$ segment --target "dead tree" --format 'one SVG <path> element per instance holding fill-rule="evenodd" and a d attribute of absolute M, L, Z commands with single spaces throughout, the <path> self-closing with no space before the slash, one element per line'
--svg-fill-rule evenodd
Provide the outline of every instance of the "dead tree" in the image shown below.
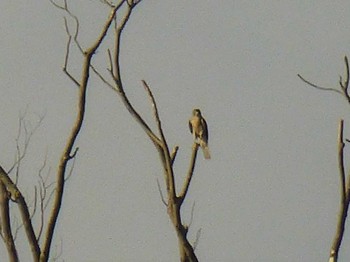
<path fill-rule="evenodd" d="M 90 59 L 88 62 L 90 67 L 101 80 L 107 86 L 117 93 L 131 115 L 139 124 L 153 143 L 159 154 L 164 173 L 164 177 L 167 195 L 166 205 L 168 214 L 176 232 L 178 239 L 181 262 L 190 261 L 194 262 L 198 260 L 194 252 L 194 249 L 187 237 L 188 227 L 183 222 L 181 216 L 181 207 L 184 201 L 188 191 L 193 174 L 199 145 L 194 143 L 188 172 L 181 190 L 178 194 L 176 191 L 173 166 L 179 147 L 175 146 L 171 152 L 164 134 L 156 102 L 153 94 L 148 84 L 142 79 L 142 83 L 146 91 L 152 105 L 154 118 L 157 124 L 157 133 L 153 131 L 143 118 L 136 110 L 129 99 L 122 81 L 120 67 L 120 55 L 121 37 L 124 29 L 134 9 L 141 1 L 121 1 L 117 6 L 108 1 L 102 1 L 110 7 L 110 15 L 98 39 L 98 43 L 101 43 L 109 29 L 113 30 L 114 43 L 114 47 L 107 50 L 107 56 L 109 64 L 108 75 L 106 76 L 94 67 Z M 77 27 L 76 33 L 73 37 L 77 46 L 81 49 L 77 37 L 79 30 L 79 23 L 76 17 L 72 15 L 66 5 L 65 10 L 69 15 L 75 19 Z M 126 7 L 126 12 L 122 19 L 118 20 L 116 16 L 117 11 L 122 6 Z M 68 60 L 69 54 L 70 39 L 67 46 L 67 53 L 66 57 Z M 77 82 L 73 76 L 69 75 L 73 82 Z M 93 49 L 91 55 L 97 50 Z M 67 33 L 69 33 L 67 25 Z"/>
<path fill-rule="evenodd" d="M 344 159 L 344 150 L 345 146 L 344 135 L 344 121 L 342 118 L 339 123 L 338 136 L 338 166 L 340 178 L 340 208 L 338 216 L 337 226 L 333 242 L 331 248 L 329 258 L 329 262 L 337 262 L 339 250 L 341 245 L 345 230 L 345 225 L 349 207 L 350 199 L 350 173 L 346 174 L 346 167 Z M 319 90 L 335 92 L 343 96 L 347 101 L 350 105 L 349 82 L 349 65 L 347 57 L 345 55 L 344 59 L 346 71 L 345 80 L 340 76 L 339 83 L 340 89 L 335 88 L 323 87 L 312 83 L 304 78 L 298 74 L 298 77 L 303 81 L 309 85 Z M 347 142 L 350 142 L 350 141 L 346 139 Z"/>
<path fill-rule="evenodd" d="M 18 261 L 18 251 L 15 244 L 10 221 L 10 210 L 8 206 L 10 201 L 18 206 L 24 228 L 34 261 L 48 262 L 55 230 L 62 204 L 66 180 L 71 171 L 68 164 L 75 159 L 78 149 L 75 145 L 84 120 L 86 104 L 86 94 L 90 73 L 94 72 L 106 85 L 118 95 L 131 115 L 139 124 L 153 143 L 159 154 L 163 170 L 167 197 L 164 201 L 167 207 L 167 212 L 177 235 L 180 253 L 180 261 L 185 262 L 193 262 L 198 261 L 194 251 L 195 243 L 191 244 L 186 236 L 189 228 L 182 220 L 181 209 L 187 194 L 194 171 L 199 145 L 194 142 L 187 175 L 179 192 L 176 189 L 173 165 L 179 148 L 177 145 L 171 151 L 162 128 L 160 116 L 154 96 L 146 81 L 141 80 L 152 105 L 154 118 L 157 124 L 157 131 L 152 130 L 142 117 L 135 109 L 128 97 L 122 81 L 120 69 L 120 50 L 122 33 L 133 11 L 142 0 L 120 0 L 116 4 L 108 0 L 100 0 L 110 8 L 109 15 L 95 41 L 87 48 L 83 48 L 79 41 L 79 20 L 71 11 L 68 6 L 67 0 L 58 1 L 50 0 L 52 4 L 65 13 L 64 23 L 68 37 L 64 62 L 63 71 L 77 88 L 78 96 L 76 118 L 59 161 L 53 190 L 52 201 L 47 219 L 43 219 L 46 204 L 43 203 L 47 195 L 48 186 L 43 178 L 38 197 L 40 203 L 41 217 L 41 226 L 36 230 L 33 226 L 32 216 L 21 190 L 11 176 L 0 166 L 0 198 L 1 234 L 7 248 L 10 261 Z M 114 38 L 114 47 L 106 50 L 106 59 L 109 69 L 102 73 L 93 65 L 93 58 L 108 35 L 109 30 Z M 73 44 L 78 47 L 83 57 L 80 76 L 77 77 L 71 73 L 68 67 L 70 63 L 70 50 Z M 68 24 L 68 20 L 75 21 L 75 26 L 73 30 Z"/>

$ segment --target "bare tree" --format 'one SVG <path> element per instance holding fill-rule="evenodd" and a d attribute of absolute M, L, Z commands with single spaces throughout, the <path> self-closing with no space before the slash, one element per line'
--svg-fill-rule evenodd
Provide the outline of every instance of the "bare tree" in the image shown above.
<path fill-rule="evenodd" d="M 21 190 L 17 184 L 18 175 L 15 180 L 0 166 L 0 195 L 1 235 L 7 248 L 10 261 L 18 261 L 18 251 L 15 243 L 10 220 L 11 212 L 9 208 L 9 200 L 17 205 L 20 213 L 23 226 L 34 261 L 45 262 L 49 260 L 56 226 L 62 205 L 62 201 L 66 182 L 71 173 L 68 164 L 75 159 L 79 149 L 75 145 L 83 124 L 86 106 L 86 93 L 91 71 L 95 73 L 105 85 L 112 89 L 120 98 L 131 115 L 145 132 L 158 151 L 163 168 L 166 191 L 166 197 L 163 201 L 167 207 L 167 212 L 177 234 L 181 262 L 193 262 L 198 261 L 194 251 L 198 237 L 192 245 L 186 236 L 190 227 L 182 221 L 181 208 L 187 195 L 195 167 L 199 144 L 194 142 L 187 175 L 179 192 L 176 189 L 173 165 L 180 147 L 176 146 L 171 150 L 164 134 L 156 101 L 149 85 L 142 79 L 142 84 L 150 101 L 153 111 L 154 119 L 157 125 L 156 131 L 151 129 L 142 116 L 138 113 L 129 99 L 122 81 L 120 66 L 120 55 L 121 37 L 127 23 L 134 9 L 140 4 L 142 0 L 121 0 L 116 3 L 106 0 L 101 0 L 102 3 L 110 8 L 109 15 L 95 41 L 87 48 L 83 48 L 79 40 L 79 19 L 71 11 L 66 0 L 59 1 L 49 0 L 53 5 L 65 13 L 64 21 L 66 32 L 68 37 L 64 59 L 63 71 L 77 88 L 78 96 L 76 117 L 70 133 L 58 164 L 55 180 L 53 184 L 47 182 L 42 173 L 45 166 L 45 161 L 43 167 L 39 172 L 39 186 L 35 188 L 35 202 L 33 211 L 31 212 Z M 114 47 L 105 50 L 107 67 L 107 72 L 100 72 L 93 64 L 93 58 L 107 37 L 114 37 Z M 78 77 L 71 73 L 68 67 L 72 63 L 70 50 L 73 45 L 77 47 L 83 57 L 80 76 Z M 33 228 L 33 215 L 39 210 L 40 225 L 38 231 Z M 76 24 L 73 28 L 69 26 L 68 20 L 72 20 Z M 48 207 L 48 218 L 44 219 L 46 207 Z M 111 30 L 112 34 L 106 34 Z M 52 198 L 52 204 L 48 204 Z"/>
<path fill-rule="evenodd" d="M 338 166 L 340 178 L 340 208 L 338 217 L 337 226 L 333 242 L 330 251 L 329 262 L 337 262 L 339 250 L 341 245 L 345 230 L 345 225 L 349 207 L 350 199 L 350 173 L 346 174 L 346 167 L 344 159 L 344 150 L 345 146 L 344 135 L 344 121 L 342 118 L 339 123 L 338 136 Z M 317 89 L 325 91 L 329 91 L 337 93 L 343 96 L 348 102 L 350 105 L 349 82 L 349 66 L 348 59 L 345 55 L 344 59 L 346 72 L 345 81 L 340 75 L 339 83 L 340 89 L 335 88 L 323 87 L 315 84 L 307 80 L 298 73 L 298 77 L 303 81 L 309 85 Z M 349 139 L 345 141 L 350 142 Z"/>

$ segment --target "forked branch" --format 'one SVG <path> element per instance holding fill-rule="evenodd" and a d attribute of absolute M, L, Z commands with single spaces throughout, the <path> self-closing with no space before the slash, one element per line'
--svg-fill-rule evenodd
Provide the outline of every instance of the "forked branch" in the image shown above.
<path fill-rule="evenodd" d="M 315 88 L 320 90 L 327 91 L 335 92 L 340 94 L 346 98 L 349 103 L 350 103 L 350 96 L 348 88 L 349 86 L 349 65 L 347 56 L 344 57 L 344 58 L 346 74 L 344 82 L 341 76 L 339 81 L 340 89 L 324 87 L 317 85 L 307 80 L 299 74 L 297 75 L 302 81 Z"/>
<path fill-rule="evenodd" d="M 108 18 L 104 25 L 102 30 L 96 41 L 86 50 L 82 50 L 77 39 L 79 31 L 79 23 L 77 18 L 69 11 L 66 0 L 64 0 L 64 5 L 58 8 L 63 10 L 77 21 L 76 31 L 73 38 L 84 56 L 84 59 L 82 67 L 81 79 L 78 83 L 74 78 L 70 77 L 75 84 L 79 84 L 78 99 L 78 109 L 75 121 L 60 159 L 57 172 L 55 193 L 51 212 L 48 220 L 46 232 L 43 236 L 43 246 L 39 261 L 44 262 L 48 261 L 55 228 L 61 207 L 64 190 L 68 162 L 75 156 L 76 152 L 74 152 L 73 148 L 82 126 L 85 114 L 86 100 L 86 95 L 90 72 L 92 58 L 103 41 L 120 5 L 112 9 Z M 67 63 L 69 54 L 69 48 L 67 48 L 67 53 L 65 57 L 65 64 Z M 72 36 L 67 32 L 70 38 Z"/>
<path fill-rule="evenodd" d="M 39 261 L 40 249 L 34 231 L 31 221 L 31 219 L 28 207 L 21 193 L 17 187 L 2 167 L 0 165 L 0 180 L 10 195 L 11 200 L 15 201 L 18 205 L 22 220 L 31 250 L 34 261 Z"/>
<path fill-rule="evenodd" d="M 330 251 L 329 262 L 337 262 L 338 258 L 339 249 L 343 238 L 345 227 L 346 219 L 348 211 L 350 198 L 350 177 L 346 178 L 345 172 L 344 153 L 344 149 L 345 145 L 343 136 L 344 130 L 344 121 L 340 119 L 338 134 L 338 166 L 340 178 L 340 207 L 337 224 L 336 234 L 335 234 L 331 249 Z M 303 81 L 309 85 L 317 89 L 326 91 L 330 91 L 338 93 L 345 97 L 350 104 L 349 83 L 349 65 L 347 56 L 344 57 L 345 69 L 345 81 L 340 75 L 339 81 L 340 89 L 322 87 L 312 83 L 304 78 L 298 74 L 298 77 Z"/>

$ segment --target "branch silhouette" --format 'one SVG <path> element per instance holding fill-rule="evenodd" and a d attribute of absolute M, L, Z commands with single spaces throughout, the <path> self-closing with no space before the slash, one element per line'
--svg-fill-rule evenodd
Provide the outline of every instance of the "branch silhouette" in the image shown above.
<path fill-rule="evenodd" d="M 340 248 L 343 238 L 345 230 L 346 220 L 348 212 L 350 200 L 350 177 L 347 178 L 345 173 L 344 152 L 345 143 L 344 142 L 344 121 L 342 118 L 339 123 L 338 134 L 338 166 L 340 178 L 340 208 L 337 222 L 337 226 L 336 231 L 333 242 L 331 248 L 329 258 L 329 262 L 337 262 Z M 322 87 L 312 83 L 304 78 L 298 73 L 298 77 L 303 81 L 309 85 L 317 89 L 325 91 L 330 91 L 338 93 L 345 97 L 348 103 L 350 104 L 349 85 L 349 65 L 347 56 L 344 57 L 345 69 L 345 81 L 340 75 L 339 80 L 340 89 Z"/>

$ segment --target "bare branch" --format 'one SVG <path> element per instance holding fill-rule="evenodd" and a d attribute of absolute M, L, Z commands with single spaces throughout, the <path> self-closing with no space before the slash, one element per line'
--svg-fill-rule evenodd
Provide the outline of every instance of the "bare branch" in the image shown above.
<path fill-rule="evenodd" d="M 345 224 L 348 211 L 350 198 L 349 197 L 349 190 L 346 189 L 346 182 L 344 162 L 344 146 L 345 146 L 343 138 L 343 120 L 341 119 L 339 124 L 338 137 L 338 163 L 340 178 L 341 190 L 341 194 L 340 209 L 338 219 L 337 228 L 334 240 L 331 248 L 329 261 L 336 262 L 338 258 L 338 254 L 342 240 L 345 228 Z"/>
<path fill-rule="evenodd" d="M 338 161 L 339 161 L 338 165 L 340 177 L 341 187 L 341 201 L 342 205 L 345 204 L 346 198 L 346 179 L 345 175 L 344 158 L 344 147 L 345 145 L 343 141 L 343 132 L 344 126 L 343 128 L 344 122 L 342 118 L 339 123 L 338 136 Z"/>
<path fill-rule="evenodd" d="M 73 37 L 75 43 L 78 48 L 83 55 L 84 53 L 84 51 L 78 40 L 79 30 L 80 25 L 79 20 L 76 15 L 75 15 L 70 11 L 68 7 L 67 0 L 64 0 L 64 6 L 63 10 L 74 20 L 75 24 L 75 31 L 73 35 L 72 35 L 68 29 L 68 26 L 66 18 L 65 17 L 65 22 L 66 30 L 67 34 L 71 37 Z"/>
<path fill-rule="evenodd" d="M 115 83 L 115 87 L 112 89 L 119 94 L 123 102 L 127 109 L 130 113 L 141 126 L 154 144 L 159 151 L 161 146 L 161 141 L 154 133 L 151 129 L 139 114 L 134 108 L 130 102 L 124 91 L 124 89 L 121 80 L 119 61 L 120 53 L 120 47 L 121 35 L 126 24 L 131 14 L 132 10 L 135 5 L 131 6 L 129 5 L 126 13 L 120 25 L 116 27 L 115 32 L 116 33 L 114 55 L 114 61 L 112 57 L 110 50 L 108 48 L 108 53 L 110 64 L 110 68 L 109 70 L 113 79 Z M 116 12 L 127 0 L 123 0 L 113 10 Z M 116 21 L 115 15 L 112 19 Z"/>
<path fill-rule="evenodd" d="M 38 175 L 39 177 L 39 195 L 40 215 L 40 220 L 39 227 L 37 235 L 37 240 L 39 241 L 42 234 L 43 229 L 44 225 L 45 211 L 46 208 L 49 200 L 47 198 L 47 192 L 50 187 L 54 185 L 54 183 L 48 183 L 47 181 L 49 177 L 51 168 L 50 170 L 50 167 L 47 172 L 45 178 L 42 174 L 46 165 L 46 157 L 45 160 L 40 170 Z M 55 190 L 51 190 L 49 198 L 50 199 L 54 191 Z M 46 205 L 45 203 L 46 200 Z"/>
<path fill-rule="evenodd" d="M 342 77 L 340 75 L 340 82 L 339 80 L 340 86 L 341 86 L 343 90 L 345 95 L 348 97 L 349 97 L 348 91 L 349 83 L 349 65 L 348 60 L 346 55 L 344 58 L 345 65 L 346 67 L 346 79 L 343 83 Z"/>
<path fill-rule="evenodd" d="M 38 198 L 37 192 L 37 188 L 35 185 L 34 190 L 34 197 L 33 210 L 31 216 L 30 214 L 30 219 L 32 220 L 36 213 L 37 209 L 37 196 Z"/>
<path fill-rule="evenodd" d="M 34 127 L 29 131 L 26 126 L 25 119 L 27 113 L 26 109 L 25 112 L 19 116 L 19 124 L 18 131 L 16 139 L 16 155 L 15 160 L 13 164 L 6 173 L 10 174 L 13 170 L 15 167 L 16 169 L 16 177 L 15 181 L 16 185 L 18 183 L 19 175 L 20 164 L 21 162 L 24 158 L 26 154 L 32 137 L 40 126 L 42 122 L 45 117 L 45 114 L 39 117 L 38 121 Z M 21 149 L 20 142 L 22 135 L 22 130 L 24 130 L 23 149 Z"/>
<path fill-rule="evenodd" d="M 115 27 L 115 37 L 114 58 L 114 69 L 113 78 L 116 79 L 116 84 L 119 91 L 119 92 L 123 91 L 123 87 L 121 81 L 120 66 L 119 61 L 120 53 L 121 35 L 125 26 L 127 22 L 130 17 L 133 7 L 129 5 L 126 13 L 120 25 Z M 121 4 L 122 4 L 128 1 L 122 1 Z"/>
<path fill-rule="evenodd" d="M 199 229 L 198 230 L 196 234 L 196 238 L 193 244 L 193 249 L 195 250 L 197 248 L 201 234 L 201 228 Z"/>
<path fill-rule="evenodd" d="M 179 196 L 179 200 L 181 204 L 184 200 L 187 194 L 189 187 L 193 174 L 195 166 L 197 156 L 199 145 L 195 141 L 192 148 L 192 155 L 191 157 L 189 169 L 187 175 L 181 192 Z"/>
<path fill-rule="evenodd" d="M 109 1 L 105 0 L 101 0 L 99 1 L 107 5 L 112 8 L 115 7 L 113 3 Z"/>
<path fill-rule="evenodd" d="M 143 85 L 149 96 L 151 101 L 151 105 L 153 109 L 154 115 L 158 128 L 159 133 L 161 137 L 161 139 L 163 143 L 165 142 L 165 138 L 161 125 L 161 123 L 157 107 L 153 94 L 150 89 L 146 82 L 143 79 L 142 81 Z"/>
<path fill-rule="evenodd" d="M 72 160 L 73 158 L 73 161 L 71 165 L 70 169 L 67 176 L 66 175 L 65 181 L 67 181 L 71 176 L 73 172 L 74 166 L 75 166 L 76 156 L 75 158 L 76 154 L 77 150 L 76 150 L 71 158 Z M 77 147 L 76 149 L 78 149 Z"/>
<path fill-rule="evenodd" d="M 8 174 L 4 171 L 2 167 L 0 165 L 0 181 L 3 183 L 7 190 L 10 194 L 12 200 L 18 203 L 18 205 L 22 219 L 22 220 L 28 240 L 32 253 L 34 261 L 38 261 L 40 253 L 40 249 L 32 226 L 29 212 L 28 207 L 21 193 L 20 192 L 17 187 L 9 177 Z"/>
<path fill-rule="evenodd" d="M 106 84 L 108 86 L 113 89 L 114 89 L 114 86 L 105 79 L 97 70 L 92 64 L 91 66 L 92 70 L 94 71 L 96 75 L 100 78 L 100 80 Z"/>
<path fill-rule="evenodd" d="M 154 144 L 156 146 L 157 150 L 161 150 L 161 146 L 162 144 L 161 140 L 157 137 L 148 125 L 134 108 L 130 102 L 128 98 L 123 89 L 123 88 L 117 89 L 119 88 L 114 88 L 113 90 L 118 92 L 125 106 L 129 112 L 140 125 L 149 137 Z M 120 77 L 113 79 L 117 82 Z M 121 82 L 119 86 L 122 86 Z"/>
<path fill-rule="evenodd" d="M 170 156 L 171 160 L 171 164 L 172 166 L 174 162 L 179 148 L 179 146 L 175 146 L 173 149 L 173 150 Z"/>
<path fill-rule="evenodd" d="M 66 50 L 64 62 L 63 71 L 73 82 L 74 83 L 79 87 L 80 85 L 80 83 L 69 73 L 67 68 L 68 64 L 68 62 L 70 51 L 71 41 L 72 37 L 69 31 L 68 25 L 66 17 L 64 17 L 64 22 L 66 30 L 68 37 L 66 48 Z"/>
<path fill-rule="evenodd" d="M 17 251 L 12 233 L 11 226 L 10 217 L 9 200 L 7 191 L 5 186 L 0 180 L 0 206 L 1 228 L 1 235 L 3 239 L 7 249 L 9 260 L 9 261 L 14 262 L 15 262 L 19 261 Z"/>
<path fill-rule="evenodd" d="M 194 215 L 195 202 L 194 201 L 191 209 L 191 214 L 190 221 L 188 227 L 190 228 L 192 224 Z"/>
<path fill-rule="evenodd" d="M 66 1 L 64 1 L 64 4 L 66 5 L 62 6 L 61 6 L 52 0 L 49 0 L 55 7 L 60 9 L 65 10 L 67 5 Z"/>
<path fill-rule="evenodd" d="M 169 193 L 169 198 L 173 198 L 174 200 L 177 198 L 176 195 L 175 181 L 172 167 L 172 163 L 167 143 L 163 132 L 159 115 L 156 102 L 155 101 L 153 94 L 150 89 L 146 82 L 143 79 L 142 82 L 150 98 L 152 107 L 153 107 L 154 115 L 158 127 L 158 131 L 160 135 L 161 139 L 161 144 L 160 144 L 163 152 L 162 155 L 163 164 L 166 172 L 165 171 L 166 176 L 168 195 Z"/>
<path fill-rule="evenodd" d="M 341 91 L 337 89 L 333 88 L 327 88 L 316 85 L 305 79 L 299 74 L 298 75 L 299 78 L 306 83 L 311 86 L 321 90 L 328 91 L 332 91 L 340 94 L 346 98 L 349 103 L 350 103 L 350 96 L 348 91 L 349 83 L 349 65 L 347 57 L 345 55 L 344 60 L 346 68 L 346 78 L 344 82 L 341 76 L 340 77 L 339 84 L 341 88 Z"/>
<path fill-rule="evenodd" d="M 83 52 L 84 57 L 84 61 L 82 73 L 82 79 L 80 82 L 78 112 L 76 122 L 70 135 L 59 164 L 57 175 L 54 202 L 45 236 L 43 250 L 40 257 L 41 262 L 47 261 L 49 257 L 50 247 L 57 219 L 60 209 L 67 170 L 67 164 L 71 157 L 72 148 L 79 133 L 83 120 L 85 108 L 86 88 L 89 76 L 90 69 L 94 71 L 101 80 L 108 86 L 118 93 L 127 109 L 144 130 L 154 144 L 159 153 L 163 165 L 167 189 L 168 198 L 167 207 L 168 212 L 177 234 L 179 241 L 181 260 L 194 262 L 198 261 L 195 255 L 192 247 L 187 238 L 188 227 L 182 223 L 180 211 L 182 202 L 187 192 L 193 172 L 194 166 L 192 167 L 191 176 L 188 177 L 183 190 L 182 199 L 178 199 L 176 192 L 174 175 L 172 167 L 179 147 L 175 147 L 172 153 L 170 153 L 163 131 L 156 103 L 152 93 L 146 82 L 142 81 L 145 88 L 150 98 L 159 134 L 159 137 L 155 134 L 135 109 L 129 100 L 126 94 L 122 83 L 119 64 L 121 36 L 135 6 L 141 2 L 140 0 L 128 0 L 120 1 L 118 5 L 114 6 L 110 0 L 100 0 L 112 8 L 109 16 L 99 36 L 93 45 Z M 108 49 L 108 55 L 110 63 L 109 71 L 114 82 L 113 86 L 91 65 L 92 57 L 97 51 L 105 37 L 113 20 L 115 27 L 115 43 L 113 56 Z M 125 13 L 121 20 L 117 20 L 116 16 L 117 11 L 123 4 Z M 159 182 L 157 181 L 158 187 L 164 204 L 166 204 L 161 192 Z M 69 11 L 65 0 L 64 10 L 69 14 Z M 198 144 L 194 150 L 195 158 L 198 150 Z M 74 39 L 78 46 L 77 39 L 78 33 L 75 34 Z M 79 32 L 79 23 L 76 24 L 77 32 Z M 193 166 L 195 161 L 193 160 Z"/>
<path fill-rule="evenodd" d="M 91 61 L 93 56 L 101 44 L 107 33 L 107 31 L 110 26 L 119 7 L 116 7 L 111 10 L 110 14 L 103 28 L 101 33 L 95 42 L 87 50 L 83 52 L 84 56 L 84 60 L 82 68 L 82 73 L 79 90 L 78 99 L 78 110 L 75 122 L 71 132 L 67 140 L 67 143 L 62 154 L 57 173 L 54 201 L 48 221 L 46 232 L 44 236 L 43 247 L 40 257 L 40 261 L 44 262 L 48 261 L 55 228 L 61 207 L 66 177 L 66 172 L 68 161 L 72 159 L 75 155 L 75 152 L 72 156 L 73 147 L 80 132 L 83 122 L 85 114 L 87 84 L 89 79 L 89 70 L 91 66 Z M 76 39 L 78 34 L 79 23 L 77 23 L 77 29 L 75 37 L 76 43 L 78 43 Z M 66 8 L 66 9 L 69 14 L 68 8 Z"/>
<path fill-rule="evenodd" d="M 157 184 L 158 188 L 161 198 L 162 201 L 165 206 L 167 206 L 167 204 L 164 198 L 161 188 L 158 178 L 157 180 Z"/>
<path fill-rule="evenodd" d="M 334 88 L 328 88 L 319 86 L 312 83 L 304 78 L 299 74 L 296 75 L 303 81 L 309 85 L 317 89 L 323 90 L 326 91 L 332 91 L 338 93 L 342 95 L 345 95 L 342 92 Z"/>
<path fill-rule="evenodd" d="M 117 82 L 116 78 L 115 77 L 113 72 L 114 72 L 113 62 L 111 53 L 110 49 L 107 50 L 109 62 L 109 68 L 108 70 L 110 73 L 115 82 Z M 116 87 L 112 87 L 113 90 Z"/>

